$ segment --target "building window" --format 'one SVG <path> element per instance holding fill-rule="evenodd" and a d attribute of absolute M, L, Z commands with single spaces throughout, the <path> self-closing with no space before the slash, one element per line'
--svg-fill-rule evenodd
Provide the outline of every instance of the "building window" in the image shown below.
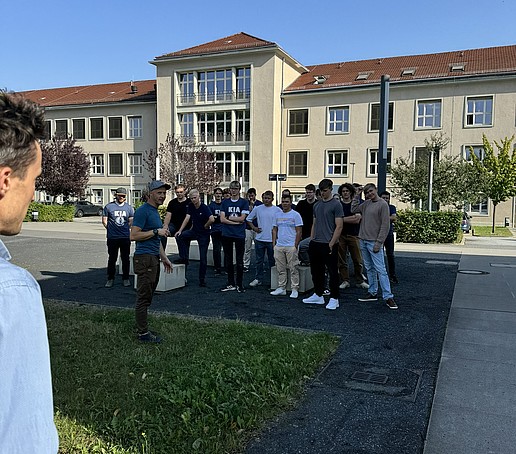
<path fill-rule="evenodd" d="M 327 150 L 327 157 L 326 176 L 347 176 L 348 172 L 348 150 Z"/>
<path fill-rule="evenodd" d="M 476 98 L 467 98 L 467 102 L 466 123 L 467 126 L 492 126 L 493 97 L 478 97 Z"/>
<path fill-rule="evenodd" d="M 237 94 L 236 92 L 237 99 L 249 99 L 250 95 L 250 88 L 251 82 L 250 67 L 236 68 L 236 74 Z"/>
<path fill-rule="evenodd" d="M 441 128 L 441 100 L 429 100 L 427 101 L 418 101 L 417 106 L 417 128 Z"/>
<path fill-rule="evenodd" d="M 200 72 L 198 75 L 198 98 L 200 102 L 226 101 L 232 99 L 232 71 L 229 69 L 224 69 L 222 70 Z"/>
<path fill-rule="evenodd" d="M 202 113 L 198 114 L 198 118 L 199 142 L 212 143 L 230 142 L 232 134 L 231 127 L 231 112 L 216 112 Z"/>
<path fill-rule="evenodd" d="M 368 177 L 373 176 L 378 176 L 378 149 L 369 149 L 368 154 Z M 392 148 L 387 148 L 387 173 L 390 173 L 390 168 L 392 164 Z"/>
<path fill-rule="evenodd" d="M 471 150 L 473 150 L 473 152 L 480 161 L 484 161 L 485 154 L 483 146 L 473 145 L 467 145 L 465 146 L 464 147 L 464 152 L 466 161 L 471 162 L 472 162 L 471 154 Z"/>
<path fill-rule="evenodd" d="M 140 116 L 134 116 L 132 117 L 128 117 L 129 131 L 129 138 L 142 138 L 143 134 L 142 123 L 142 117 Z"/>
<path fill-rule="evenodd" d="M 376 104 L 371 104 L 370 109 L 370 131 L 379 131 L 380 127 L 380 103 L 374 103 Z M 394 103 L 389 101 L 388 116 L 388 129 L 391 130 L 393 129 L 393 123 Z"/>
<path fill-rule="evenodd" d="M 331 134 L 338 133 L 349 133 L 349 106 L 343 107 L 330 107 L 328 110 L 328 121 L 327 132 Z"/>
<path fill-rule="evenodd" d="M 216 163 L 218 172 L 222 181 L 227 182 L 234 180 L 231 170 L 231 152 L 225 152 L 223 153 L 216 153 Z"/>
<path fill-rule="evenodd" d="M 128 155 L 129 159 L 129 175 L 142 175 L 143 173 L 143 158 L 142 154 L 130 154 Z"/>
<path fill-rule="evenodd" d="M 188 104 L 193 103 L 195 99 L 194 88 L 194 73 L 185 73 L 179 75 L 180 97 L 180 102 L 184 104 Z"/>
<path fill-rule="evenodd" d="M 109 175 L 123 175 L 123 163 L 122 154 L 109 154 L 109 169 L 108 171 Z"/>
<path fill-rule="evenodd" d="M 91 118 L 90 121 L 90 135 L 91 139 L 103 139 L 104 135 L 103 134 L 103 118 Z"/>
<path fill-rule="evenodd" d="M 136 189 L 138 190 L 132 190 L 131 193 L 131 198 L 130 203 L 133 204 L 137 201 L 140 201 L 142 197 L 142 190 Z"/>
<path fill-rule="evenodd" d="M 85 129 L 85 119 L 72 119 L 72 130 L 73 138 L 77 140 L 83 140 L 86 138 Z"/>
<path fill-rule="evenodd" d="M 192 113 L 189 113 L 185 114 L 181 114 L 180 117 L 180 122 L 181 136 L 185 138 L 192 138 L 194 135 L 194 114 Z"/>
<path fill-rule="evenodd" d="M 66 120 L 56 120 L 55 123 L 55 136 L 61 138 L 66 138 L 68 135 L 68 121 Z"/>
<path fill-rule="evenodd" d="M 488 214 L 488 198 L 482 198 L 482 199 L 475 203 L 470 204 L 466 206 L 466 211 L 472 214 L 487 216 Z"/>
<path fill-rule="evenodd" d="M 236 142 L 246 142 L 250 140 L 250 112 L 247 110 L 243 111 L 236 111 Z"/>
<path fill-rule="evenodd" d="M 94 175 L 104 175 L 104 155 L 100 154 L 94 154 L 90 156 L 91 170 L 91 174 Z"/>
<path fill-rule="evenodd" d="M 103 205 L 103 190 L 101 189 L 92 189 L 93 203 L 96 204 Z"/>
<path fill-rule="evenodd" d="M 242 178 L 244 182 L 249 182 L 249 152 L 235 152 L 235 179 L 238 180 Z"/>
<path fill-rule="evenodd" d="M 298 151 L 294 152 L 288 152 L 288 176 L 307 176 L 307 151 Z"/>
<path fill-rule="evenodd" d="M 290 135 L 304 135 L 308 134 L 308 109 L 301 109 L 297 110 L 289 110 L 289 126 L 288 130 Z"/>
<path fill-rule="evenodd" d="M 110 117 L 108 120 L 109 129 L 108 133 L 108 137 L 111 139 L 121 139 L 122 137 L 122 117 Z"/>
<path fill-rule="evenodd" d="M 46 139 L 50 139 L 52 137 L 51 128 L 51 122 L 50 120 L 46 120 L 45 123 L 45 133 Z"/>

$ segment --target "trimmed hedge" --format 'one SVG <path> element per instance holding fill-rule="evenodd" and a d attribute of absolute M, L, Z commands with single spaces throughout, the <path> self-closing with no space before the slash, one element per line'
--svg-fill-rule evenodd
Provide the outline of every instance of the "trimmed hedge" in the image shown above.
<path fill-rule="evenodd" d="M 28 222 L 32 222 L 32 211 L 38 211 L 38 221 L 45 222 L 73 222 L 75 211 L 75 206 L 71 205 L 64 206 L 56 204 L 50 205 L 33 202 L 29 206 L 24 221 Z"/>
<path fill-rule="evenodd" d="M 397 212 L 397 219 L 395 223 L 395 229 L 397 237 L 397 241 L 409 243 L 452 243 L 460 241 L 462 237 L 460 226 L 462 218 L 462 212 L 456 211 L 431 212 L 410 210 L 401 210 Z"/>

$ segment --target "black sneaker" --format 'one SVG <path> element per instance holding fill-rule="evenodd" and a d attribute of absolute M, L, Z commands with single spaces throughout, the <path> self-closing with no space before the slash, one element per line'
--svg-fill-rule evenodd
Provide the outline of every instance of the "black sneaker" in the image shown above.
<path fill-rule="evenodd" d="M 216 269 L 214 273 L 216 275 L 221 275 L 222 273 L 220 269 Z"/>
<path fill-rule="evenodd" d="M 399 308 L 398 307 L 394 299 L 392 298 L 387 298 L 389 299 L 385 300 L 386 305 L 391 309 L 395 310 Z"/>
<path fill-rule="evenodd" d="M 242 285 L 242 287 L 240 286 L 236 286 L 236 289 L 238 293 L 245 293 L 246 290 L 245 289 Z"/>
<path fill-rule="evenodd" d="M 237 290 L 237 287 L 233 285 L 227 285 L 227 286 L 221 289 L 220 291 L 223 292 L 233 291 Z"/>
<path fill-rule="evenodd" d="M 156 343 L 161 343 L 163 339 L 154 333 L 150 331 L 146 332 L 148 333 L 140 334 L 139 333 L 138 338 L 141 342 Z"/>
<path fill-rule="evenodd" d="M 207 285 L 205 281 L 203 280 L 204 281 L 200 281 L 199 286 L 200 287 L 206 287 Z"/>
<path fill-rule="evenodd" d="M 244 265 L 243 272 L 245 273 L 249 272 L 249 267 L 245 267 Z"/>
<path fill-rule="evenodd" d="M 376 294 L 372 294 L 368 292 L 364 297 L 358 298 L 358 301 L 364 302 L 373 301 L 377 301 L 378 299 L 378 298 Z"/>

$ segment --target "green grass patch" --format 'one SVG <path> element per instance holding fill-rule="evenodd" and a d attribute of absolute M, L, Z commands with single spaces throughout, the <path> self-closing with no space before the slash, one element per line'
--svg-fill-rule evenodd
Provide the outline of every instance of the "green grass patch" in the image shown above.
<path fill-rule="evenodd" d="M 339 342 L 337 337 L 324 333 L 311 333 L 222 320 L 208 321 L 164 315 L 151 315 L 152 326 L 166 341 L 159 345 L 141 344 L 136 340 L 133 311 L 82 306 L 45 301 L 51 355 L 57 425 L 60 437 L 60 453 L 204 453 L 227 453 L 241 450 L 251 435 L 269 419 L 290 407 L 300 395 L 305 384 L 334 352 Z"/>
<path fill-rule="evenodd" d="M 492 226 L 473 226 L 473 235 L 481 237 L 511 237 L 513 236 L 510 230 L 506 227 L 499 227 L 495 226 L 495 231 L 496 232 L 492 233 Z"/>

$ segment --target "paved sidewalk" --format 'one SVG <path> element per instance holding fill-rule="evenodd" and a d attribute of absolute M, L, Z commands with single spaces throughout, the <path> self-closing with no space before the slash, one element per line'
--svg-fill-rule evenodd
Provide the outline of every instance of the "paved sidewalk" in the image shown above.
<path fill-rule="evenodd" d="M 393 289 L 400 307 L 399 311 L 390 311 L 381 304 L 356 303 L 359 290 L 352 288 L 341 292 L 341 307 L 336 311 L 327 311 L 268 295 L 265 288 L 249 289 L 244 296 L 217 293 L 216 288 L 223 285 L 223 279 L 208 275 L 209 289 L 198 288 L 194 282 L 183 289 L 156 296 L 152 309 L 184 314 L 229 318 L 296 328 L 325 330 L 342 336 L 341 346 L 332 361 L 308 387 L 305 395 L 293 410 L 282 415 L 250 442 L 246 454 L 335 453 L 378 454 L 422 453 L 427 454 L 515 453 L 516 428 L 516 238 L 488 239 L 467 236 L 463 245 L 421 245 L 396 243 L 396 254 L 401 284 Z M 114 291 L 105 290 L 105 232 L 97 216 L 68 223 L 26 223 L 19 237 L 3 238 L 18 264 L 28 268 L 41 283 L 45 297 L 95 304 L 100 300 L 113 306 L 132 307 L 134 296 L 132 289 L 118 288 Z M 390 387 L 365 384 L 361 387 L 347 378 L 354 372 L 370 367 L 389 378 Z M 169 241 L 168 253 L 175 253 L 175 241 Z M 189 278 L 195 282 L 196 268 L 192 265 Z M 254 277 L 247 273 L 246 283 Z"/>

